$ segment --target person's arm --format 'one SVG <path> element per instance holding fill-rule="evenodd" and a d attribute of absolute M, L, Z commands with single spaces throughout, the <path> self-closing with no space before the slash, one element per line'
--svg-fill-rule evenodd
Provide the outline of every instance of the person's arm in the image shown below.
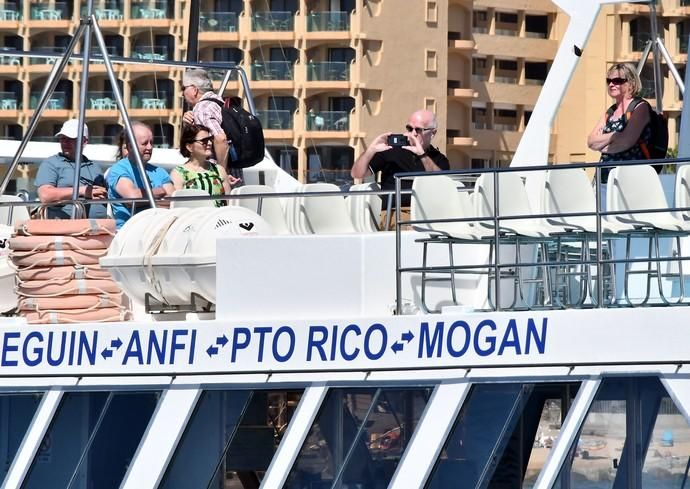
<path fill-rule="evenodd" d="M 625 128 L 620 132 L 612 133 L 608 143 L 601 151 L 605 153 L 618 153 L 627 150 L 636 144 L 639 140 L 642 132 L 651 119 L 649 114 L 650 106 L 645 102 L 641 102 L 635 108 L 626 124 Z"/>
<path fill-rule="evenodd" d="M 184 186 L 184 181 L 182 176 L 176 168 L 170 171 L 170 177 L 173 183 L 174 188 L 177 189 L 182 189 Z"/>
<path fill-rule="evenodd" d="M 229 145 L 225 133 L 221 132 L 213 135 L 213 143 L 214 153 L 216 158 L 216 162 L 221 168 L 228 169 L 228 163 Z"/>
<path fill-rule="evenodd" d="M 606 123 L 607 115 L 605 112 L 600 119 L 595 127 L 589 135 L 587 141 L 588 147 L 593 150 L 597 151 L 601 151 L 608 145 L 611 138 L 612 133 L 608 133 L 604 134 L 602 131 Z"/>
<path fill-rule="evenodd" d="M 388 132 L 378 136 L 369 146 L 357 159 L 353 165 L 351 172 L 352 178 L 360 179 L 366 177 L 372 158 L 379 152 L 387 150 L 391 148 L 387 143 L 387 138 L 392 133 Z"/>
<path fill-rule="evenodd" d="M 222 166 L 218 166 L 218 172 L 222 182 L 223 189 L 225 194 L 230 194 L 232 185 L 233 186 L 240 180 L 234 177 L 229 177 L 226 171 Z"/>

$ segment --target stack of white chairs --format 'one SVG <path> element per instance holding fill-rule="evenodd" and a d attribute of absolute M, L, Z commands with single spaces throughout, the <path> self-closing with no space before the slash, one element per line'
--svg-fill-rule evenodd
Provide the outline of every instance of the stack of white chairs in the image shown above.
<path fill-rule="evenodd" d="M 377 191 L 381 189 L 375 181 L 370 183 L 352 185 L 349 189 L 352 193 L 345 198 L 348 210 L 352 221 L 358 232 L 374 232 L 379 231 L 379 222 L 382 205 L 382 201 L 379 195 L 372 194 L 358 195 L 354 192 L 363 191 Z"/>
<path fill-rule="evenodd" d="M 644 305 L 649 302 L 651 291 L 651 282 L 656 277 L 659 296 L 663 304 L 671 304 L 663 290 L 663 277 L 679 278 L 680 296 L 675 303 L 683 303 L 685 294 L 684 285 L 683 261 L 681 256 L 675 260 L 678 268 L 676 273 L 664 273 L 662 263 L 668 261 L 661 253 L 660 238 L 669 237 L 675 239 L 677 250 L 681 250 L 680 238 L 687 235 L 690 230 L 690 221 L 668 210 L 668 204 L 659 178 L 652 165 L 623 165 L 613 169 L 609 175 L 607 191 L 607 211 L 617 213 L 611 215 L 611 220 L 625 227 L 626 247 L 624 269 L 624 293 L 628 305 Z M 632 241 L 634 237 L 648 239 L 648 253 L 645 259 L 646 269 L 632 269 L 631 248 Z M 633 304 L 630 298 L 629 287 L 629 279 L 636 274 L 646 275 L 646 293 L 640 304 Z M 682 192 L 686 172 L 684 169 L 676 190 Z M 683 201 L 682 195 L 679 199 Z"/>
<path fill-rule="evenodd" d="M 232 199 L 232 204 L 246 208 L 251 210 L 262 216 L 271 226 L 274 233 L 280 235 L 290 234 L 290 230 L 286 219 L 286 215 L 279 198 L 269 197 L 261 197 L 262 194 L 272 194 L 276 192 L 273 187 L 265 185 L 245 185 L 231 189 L 231 195 L 257 195 L 253 198 Z"/>

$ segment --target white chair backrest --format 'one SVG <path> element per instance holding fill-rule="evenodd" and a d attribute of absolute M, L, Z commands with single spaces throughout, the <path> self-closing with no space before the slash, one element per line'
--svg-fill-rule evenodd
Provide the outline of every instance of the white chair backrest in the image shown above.
<path fill-rule="evenodd" d="M 4 206 L 0 207 L 0 224 L 12 226 L 18 221 L 21 221 L 30 219 L 28 208 L 25 206 L 20 206 L 16 205 L 14 206 Z M 13 195 L 0 195 L 0 202 L 25 202 L 20 197 Z"/>
<path fill-rule="evenodd" d="M 584 169 L 576 168 L 572 169 L 566 169 L 550 170 L 546 172 L 543 200 L 543 214 L 596 213 L 596 198 L 592 184 Z M 596 218 L 593 214 L 589 216 L 572 216 L 547 218 L 548 222 L 566 227 L 574 227 L 583 231 L 596 232 Z"/>
<path fill-rule="evenodd" d="M 678 166 L 677 169 L 675 184 L 675 207 L 690 207 L 690 164 L 685 164 L 687 165 Z M 678 216 L 685 216 L 686 219 L 690 219 L 690 211 L 678 211 Z"/>
<path fill-rule="evenodd" d="M 351 194 L 346 197 L 346 202 L 351 219 L 356 229 L 361 232 L 374 232 L 379 230 L 379 223 L 382 204 L 380 196 L 371 194 L 367 195 L 357 195 Z M 379 185 L 374 182 L 369 183 L 353 185 L 349 188 L 350 192 L 365 191 L 373 191 L 380 190 Z"/>
<path fill-rule="evenodd" d="M 256 197 L 252 198 L 234 199 L 231 201 L 233 205 L 240 206 L 251 210 L 261 215 L 271 226 L 274 233 L 282 235 L 290 233 L 286 219 L 286 216 L 279 198 L 262 198 Z M 244 185 L 232 189 L 231 195 L 264 194 L 270 194 L 275 193 L 275 188 L 265 185 Z M 260 210 L 259 208 L 259 200 L 261 200 Z"/>
<path fill-rule="evenodd" d="M 171 208 L 178 208 L 182 207 L 186 208 L 207 207 L 214 207 L 215 205 L 213 200 L 187 200 L 185 201 L 172 201 L 170 207 Z M 210 195 L 207 191 L 200 189 L 178 189 L 173 192 L 172 197 L 190 197 L 194 196 L 201 197 L 207 197 Z"/>
<path fill-rule="evenodd" d="M 496 174 L 498 179 L 498 215 L 505 217 L 506 216 L 528 215 L 532 213 L 527 194 L 522 178 L 518 173 L 512 172 L 500 172 Z M 478 178 L 475 185 L 474 200 L 474 210 L 477 217 L 494 217 L 494 173 L 483 173 Z"/>
<path fill-rule="evenodd" d="M 622 211 L 640 209 L 668 209 L 668 204 L 659 178 L 652 165 L 622 165 L 613 169 L 609 174 L 607 186 L 607 210 L 612 211 Z M 619 220 L 628 221 L 652 222 L 657 218 L 663 218 L 663 213 L 636 213 L 618 215 Z"/>
<path fill-rule="evenodd" d="M 464 185 L 444 175 L 417 176 L 413 181 L 411 201 L 411 220 L 455 219 L 472 217 L 472 211 L 469 192 L 457 191 Z M 411 225 L 416 231 L 446 234 L 456 234 L 460 228 L 469 228 L 469 221 L 459 222 L 416 224 Z"/>
<path fill-rule="evenodd" d="M 302 205 L 307 226 L 308 231 L 315 234 L 332 234 L 353 233 L 357 232 L 349 214 L 345 200 L 337 185 L 325 183 L 315 183 L 304 185 L 303 189 L 305 193 L 316 192 L 337 192 L 339 195 L 328 196 L 308 197 L 304 197 Z"/>

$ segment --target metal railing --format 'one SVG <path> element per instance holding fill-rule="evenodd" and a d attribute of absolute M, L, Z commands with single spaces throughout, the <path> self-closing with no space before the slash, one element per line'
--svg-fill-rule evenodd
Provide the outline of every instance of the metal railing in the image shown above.
<path fill-rule="evenodd" d="M 349 31 L 350 27 L 350 15 L 348 12 L 340 11 L 329 11 L 325 12 L 310 12 L 307 17 L 307 32 L 330 31 Z"/>
<path fill-rule="evenodd" d="M 293 113 L 289 110 L 257 110 L 257 115 L 264 129 L 275 130 L 288 130 L 293 129 Z"/>
<path fill-rule="evenodd" d="M 294 30 L 294 13 L 287 11 L 258 11 L 253 13 L 252 18 L 252 31 L 290 31 Z"/>
<path fill-rule="evenodd" d="M 307 81 L 345 81 L 349 80 L 349 71 L 350 63 L 344 62 L 322 61 L 312 61 L 307 64 Z"/>
<path fill-rule="evenodd" d="M 349 130 L 349 112 L 345 111 L 325 111 L 323 112 L 309 112 L 307 119 L 307 131 L 344 131 Z"/>
<path fill-rule="evenodd" d="M 257 61 L 252 64 L 251 69 L 252 80 L 258 81 L 269 80 L 293 80 L 293 64 L 289 61 Z"/>
<path fill-rule="evenodd" d="M 224 12 L 206 11 L 201 13 L 199 20 L 199 28 L 200 32 L 236 32 L 238 29 L 238 24 L 237 13 L 233 12 Z"/>

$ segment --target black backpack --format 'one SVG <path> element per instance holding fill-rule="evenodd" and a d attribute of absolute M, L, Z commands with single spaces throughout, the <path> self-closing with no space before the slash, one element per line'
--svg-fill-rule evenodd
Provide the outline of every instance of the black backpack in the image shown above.
<path fill-rule="evenodd" d="M 635 97 L 630 103 L 624 116 L 625 121 L 629 120 L 633 110 L 641 103 L 645 103 L 648 107 L 650 120 L 649 125 L 651 130 L 651 134 L 649 144 L 639 142 L 642 152 L 646 159 L 661 159 L 666 158 L 668 147 L 668 137 L 669 139 L 667 120 L 666 116 L 655 111 L 643 98 Z M 607 121 L 615 110 L 616 106 L 615 104 L 607 110 Z M 664 165 L 653 165 L 658 174 Z"/>
<path fill-rule="evenodd" d="M 228 163 L 229 168 L 244 168 L 252 166 L 264 159 L 265 149 L 265 144 L 262 126 L 258 118 L 240 106 L 228 104 L 216 99 L 207 99 L 220 105 L 222 113 L 222 121 L 221 126 L 236 153 L 236 158 L 229 154 Z"/>

